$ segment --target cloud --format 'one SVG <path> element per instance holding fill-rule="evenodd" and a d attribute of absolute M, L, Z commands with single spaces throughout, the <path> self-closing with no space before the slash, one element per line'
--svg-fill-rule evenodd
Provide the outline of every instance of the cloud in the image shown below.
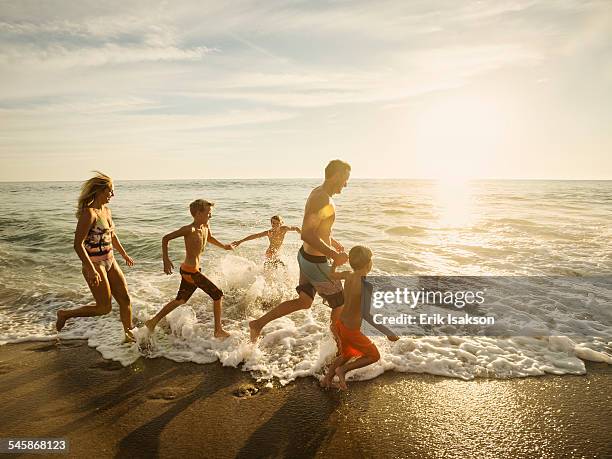
<path fill-rule="evenodd" d="M 119 14 L 89 17 L 79 21 L 65 19 L 43 20 L 22 20 L 14 22 L 0 21 L 0 36 L 6 44 L 0 52 L 0 65 L 24 65 L 32 67 L 57 68 L 66 68 L 82 66 L 97 66 L 156 61 L 198 61 L 215 50 L 204 45 L 192 46 L 182 46 L 175 26 L 160 19 L 159 15 L 147 11 L 140 15 Z"/>
<path fill-rule="evenodd" d="M 23 65 L 31 67 L 54 68 L 66 68 L 111 65 L 152 61 L 156 62 L 171 61 L 199 61 L 206 55 L 215 51 L 206 47 L 198 47 L 187 49 L 182 49 L 171 46 L 160 47 L 142 46 L 124 46 L 113 44 L 106 44 L 100 47 L 84 48 L 68 48 L 59 45 L 49 46 L 43 49 L 31 47 L 28 49 L 24 47 L 17 49 L 0 52 L 0 65 Z"/>
<path fill-rule="evenodd" d="M 416 103 L 426 105 L 432 92 L 475 92 L 516 87 L 517 107 L 530 93 L 529 82 L 549 78 L 548 84 L 537 86 L 542 97 L 571 92 L 576 100 L 585 99 L 586 76 L 590 74 L 593 100 L 606 100 L 612 68 L 609 57 L 611 11 L 608 2 L 564 0 L 552 3 L 540 0 L 458 1 L 450 0 L 315 2 L 238 0 L 230 2 L 184 0 L 180 2 L 82 0 L 78 2 L 24 0 L 2 4 L 0 26 L 0 155 L 24 153 L 37 156 L 52 153 L 112 150 L 124 145 L 128 151 L 195 151 L 202 142 L 225 151 L 284 151 L 292 142 L 304 149 L 320 140 L 321 149 L 350 148 L 354 130 L 373 141 L 369 148 L 396 149 L 386 139 L 407 139 L 407 117 L 419 111 L 403 109 Z M 585 132 L 594 124 L 585 112 Z M 610 114 L 608 108 L 600 108 L 599 120 Z M 379 107 L 400 109 L 380 112 Z M 327 129 L 333 117 L 335 129 Z"/>

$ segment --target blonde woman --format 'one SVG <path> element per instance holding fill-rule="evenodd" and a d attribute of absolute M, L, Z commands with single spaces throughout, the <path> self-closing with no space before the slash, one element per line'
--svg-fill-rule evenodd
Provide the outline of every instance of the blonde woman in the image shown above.
<path fill-rule="evenodd" d="M 111 211 L 107 206 L 114 194 L 114 186 L 111 178 L 104 174 L 96 171 L 96 175 L 83 184 L 78 202 L 76 215 L 78 219 L 74 242 L 74 249 L 82 262 L 82 273 L 93 295 L 96 304 L 69 310 L 57 310 L 56 330 L 60 332 L 69 318 L 97 316 L 108 314 L 111 310 L 111 297 L 115 298 L 120 308 L 120 315 L 124 330 L 126 342 L 134 339 L 131 332 L 132 324 L 131 302 L 125 278 L 113 255 L 113 249 L 120 253 L 129 267 L 135 263 L 122 246 L 116 234 L 112 219 Z"/>

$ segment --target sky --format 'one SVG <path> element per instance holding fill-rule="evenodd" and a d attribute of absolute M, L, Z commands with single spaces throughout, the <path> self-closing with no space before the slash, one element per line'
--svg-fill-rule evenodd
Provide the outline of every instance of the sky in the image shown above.
<path fill-rule="evenodd" d="M 144 179 L 321 177 L 328 161 L 339 157 L 352 165 L 352 177 L 460 179 L 475 178 L 612 179 L 612 2 L 563 0 L 416 1 L 114 1 L 0 0 L 0 181 L 82 180 L 98 169 L 119 180 Z"/>

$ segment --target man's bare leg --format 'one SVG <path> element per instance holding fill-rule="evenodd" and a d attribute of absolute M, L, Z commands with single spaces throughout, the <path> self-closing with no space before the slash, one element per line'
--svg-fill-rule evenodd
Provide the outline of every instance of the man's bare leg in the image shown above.
<path fill-rule="evenodd" d="M 148 329 L 152 333 L 159 321 L 175 309 L 181 305 L 185 304 L 185 300 L 179 300 L 175 299 L 166 304 L 154 317 L 146 321 L 145 324 Z"/>
<path fill-rule="evenodd" d="M 313 299 L 304 292 L 299 292 L 299 298 L 283 302 L 259 318 L 249 322 L 250 336 L 251 342 L 255 343 L 261 333 L 261 331 L 265 325 L 274 320 L 302 309 L 307 309 L 313 304 Z"/>
<path fill-rule="evenodd" d="M 222 328 L 221 319 L 221 315 L 222 297 L 218 300 L 214 300 L 213 304 L 214 322 L 214 336 L 217 338 L 226 338 L 231 335 Z"/>

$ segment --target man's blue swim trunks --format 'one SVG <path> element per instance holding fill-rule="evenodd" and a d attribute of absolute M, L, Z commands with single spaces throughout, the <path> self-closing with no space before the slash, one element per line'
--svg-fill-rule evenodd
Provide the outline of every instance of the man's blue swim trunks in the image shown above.
<path fill-rule="evenodd" d="M 330 278 L 331 264 L 325 256 L 316 256 L 306 253 L 304 247 L 300 247 L 297 258 L 300 269 L 299 285 L 296 288 L 297 292 L 303 292 L 314 299 L 316 292 L 322 297 L 332 309 L 344 305 L 343 287 L 340 280 L 333 280 Z"/>

